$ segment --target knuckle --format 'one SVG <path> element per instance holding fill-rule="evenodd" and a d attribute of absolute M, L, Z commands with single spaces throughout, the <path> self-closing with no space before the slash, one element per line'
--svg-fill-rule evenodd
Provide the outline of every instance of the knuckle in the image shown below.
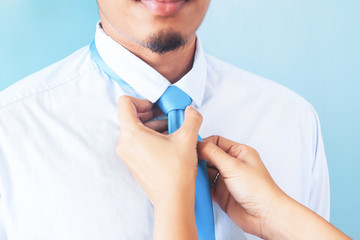
<path fill-rule="evenodd" d="M 128 97 L 124 95 L 122 96 L 120 96 L 117 101 L 118 106 L 121 102 L 126 101 L 124 100 Z"/>
<path fill-rule="evenodd" d="M 123 95 L 119 97 L 117 101 L 117 103 L 118 105 L 122 103 L 123 102 L 130 101 L 131 99 L 131 97 L 127 95 Z"/>
<path fill-rule="evenodd" d="M 247 146 L 248 148 L 249 153 L 253 155 L 258 155 L 258 154 L 257 150 L 249 146 Z"/>
<path fill-rule="evenodd" d="M 204 140 L 204 141 L 209 143 L 213 143 L 217 145 L 219 144 L 217 144 L 220 138 L 220 136 L 218 135 L 212 135 L 210 136 L 205 139 Z"/>
<path fill-rule="evenodd" d="M 213 140 L 216 145 L 219 145 L 220 137 L 219 135 L 213 135 Z"/>
<path fill-rule="evenodd" d="M 238 148 L 241 155 L 248 155 L 250 152 L 251 151 L 249 146 L 245 145 L 239 145 Z"/>
<path fill-rule="evenodd" d="M 259 155 L 256 149 L 253 148 L 249 146 L 245 145 L 240 145 L 240 151 L 242 155 L 257 155 L 255 156 Z"/>
<path fill-rule="evenodd" d="M 190 110 L 188 110 L 187 113 L 187 117 L 185 118 L 188 118 L 190 122 L 195 123 L 197 125 L 202 123 L 202 116 L 199 112 L 194 109 Z"/>
<path fill-rule="evenodd" d="M 214 154 L 216 150 L 216 145 L 212 143 L 205 143 L 204 146 L 203 150 L 206 156 L 210 156 L 214 155 Z"/>
<path fill-rule="evenodd" d="M 197 121 L 201 123 L 203 120 L 202 114 L 200 112 L 196 111 L 194 111 L 194 116 Z"/>

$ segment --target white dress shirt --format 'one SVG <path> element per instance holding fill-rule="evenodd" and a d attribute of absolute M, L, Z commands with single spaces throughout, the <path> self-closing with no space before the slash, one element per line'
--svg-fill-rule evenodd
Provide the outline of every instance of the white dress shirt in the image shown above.
<path fill-rule="evenodd" d="M 113 40 L 97 25 L 95 40 L 98 51 L 106 63 L 124 80 L 133 87 L 135 91 L 128 91 L 106 75 L 91 58 L 88 45 L 65 59 L 16 83 L 0 93 L 0 203 L 3 226 L 1 239 L 18 240 L 61 239 L 73 240 L 122 239 L 146 240 L 152 238 L 153 226 L 153 208 L 142 189 L 116 154 L 115 150 L 119 134 L 119 123 L 117 114 L 117 99 L 124 94 L 156 101 L 169 85 L 168 81 L 154 69 Z M 318 118 L 312 106 L 300 96 L 283 86 L 230 65 L 204 53 L 198 39 L 194 64 L 191 70 L 175 84 L 193 98 L 193 104 L 202 114 L 204 119 L 200 132 L 202 138 L 216 134 L 256 148 L 274 180 L 287 194 L 328 219 L 329 215 L 329 183 L 327 166 Z M 214 204 L 216 240 L 249 239 L 259 239 L 242 231 Z"/>

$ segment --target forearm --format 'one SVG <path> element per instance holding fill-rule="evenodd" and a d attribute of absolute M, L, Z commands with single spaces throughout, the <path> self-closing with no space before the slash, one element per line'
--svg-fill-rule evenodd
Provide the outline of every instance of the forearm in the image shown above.
<path fill-rule="evenodd" d="M 170 239 L 177 240 L 194 239 L 198 239 L 195 218 L 194 210 L 195 196 L 194 191 L 190 189 L 185 189 L 182 191 L 177 191 L 172 194 L 167 193 L 161 201 L 161 203 L 154 205 L 154 240 L 166 240 Z"/>
<path fill-rule="evenodd" d="M 275 239 L 291 239 L 308 240 L 312 239 L 321 240 L 335 239 L 339 240 L 346 239 L 351 239 L 320 216 L 314 212 L 287 196 L 284 196 L 283 200 L 279 202 L 279 206 L 274 206 L 272 217 L 268 219 L 265 231 L 267 232 L 265 236 L 268 240 Z"/>

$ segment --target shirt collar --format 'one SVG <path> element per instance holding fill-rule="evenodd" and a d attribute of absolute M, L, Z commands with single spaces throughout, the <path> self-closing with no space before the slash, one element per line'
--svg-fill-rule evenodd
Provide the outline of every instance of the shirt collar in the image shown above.
<path fill-rule="evenodd" d="M 170 84 L 170 82 L 158 72 L 142 60 L 118 43 L 105 33 L 98 22 L 95 37 L 95 41 L 96 47 L 101 57 L 105 63 L 137 92 L 145 98 L 149 100 L 153 103 L 157 101 Z M 206 59 L 199 39 L 197 36 L 197 41 L 193 66 L 191 70 L 177 82 L 174 85 L 178 87 L 188 94 L 196 105 L 200 107 L 202 103 L 204 95 L 207 70 L 206 65 Z"/>

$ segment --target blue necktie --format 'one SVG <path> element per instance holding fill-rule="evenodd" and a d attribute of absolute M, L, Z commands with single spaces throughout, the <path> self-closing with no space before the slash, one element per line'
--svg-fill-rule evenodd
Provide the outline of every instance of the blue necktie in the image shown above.
<path fill-rule="evenodd" d="M 213 217 L 212 203 L 208 178 L 206 161 L 202 160 L 198 160 L 198 168 L 196 182 L 195 205 L 195 214 L 197 229 L 199 240 L 215 240 L 214 218 Z M 185 92 L 175 86 L 170 86 L 163 94 L 156 103 L 161 110 L 168 116 L 168 130 L 169 134 L 175 132 L 182 124 L 184 120 L 184 109 L 191 104 L 192 100 Z M 132 87 L 119 77 L 103 60 L 98 52 L 94 40 L 90 46 L 91 57 L 96 63 L 107 75 L 118 83 L 118 84 L 127 89 L 133 91 Z M 197 140 L 202 141 L 199 135 Z"/>
<path fill-rule="evenodd" d="M 214 220 L 213 215 L 212 203 L 208 178 L 206 161 L 202 160 L 198 160 L 198 168 L 196 182 L 195 205 L 195 214 L 197 229 L 199 240 L 215 240 Z M 168 116 L 168 133 L 171 134 L 180 128 L 184 120 L 184 109 L 191 104 L 192 100 L 188 95 L 176 86 L 169 86 L 167 89 L 156 103 L 159 108 Z M 198 140 L 202 141 L 199 135 Z"/>

